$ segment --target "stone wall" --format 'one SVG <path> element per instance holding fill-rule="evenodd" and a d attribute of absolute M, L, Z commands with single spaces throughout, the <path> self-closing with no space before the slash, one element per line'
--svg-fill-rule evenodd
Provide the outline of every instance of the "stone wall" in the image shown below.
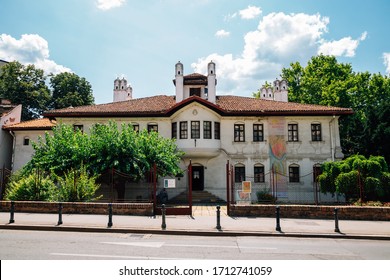
<path fill-rule="evenodd" d="M 62 214 L 108 214 L 108 203 L 92 203 L 70 202 L 62 202 L 63 207 Z M 151 216 L 153 215 L 153 203 L 112 203 L 112 209 L 114 215 L 128 215 Z M 24 201 L 16 201 L 15 204 L 15 212 L 38 213 L 58 213 L 59 205 L 57 202 L 46 202 Z M 10 201 L 1 201 L 0 206 L 0 212 L 6 212 L 10 211 L 11 203 Z"/>
<path fill-rule="evenodd" d="M 322 206 L 300 205 L 280 205 L 280 218 L 292 218 L 325 219 L 333 219 L 335 206 Z M 370 207 L 348 206 L 337 206 L 339 219 L 352 220 L 367 220 L 390 221 L 390 207 Z M 275 205 L 234 205 L 230 207 L 230 216 L 260 217 L 275 217 L 275 213 L 276 209 Z"/>

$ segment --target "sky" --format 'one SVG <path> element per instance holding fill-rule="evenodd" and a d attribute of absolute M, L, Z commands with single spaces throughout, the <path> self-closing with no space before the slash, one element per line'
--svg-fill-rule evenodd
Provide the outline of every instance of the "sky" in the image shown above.
<path fill-rule="evenodd" d="M 368 72 L 390 75 L 390 0 L 352 1 L 340 0 L 142 0 L 0 0 L 0 59 L 8 61 L 16 60 L 24 64 L 33 64 L 49 73 L 57 74 L 67 70 L 87 79 L 91 83 L 96 104 L 112 102 L 114 81 L 117 77 L 125 77 L 133 89 L 133 99 L 161 94 L 174 95 L 175 89 L 173 84 L 175 65 L 180 60 L 184 66 L 184 74 L 198 73 L 206 74 L 208 61 L 216 62 L 217 95 L 229 95 L 250 96 L 266 82 L 271 82 L 280 77 L 282 69 L 297 61 L 305 66 L 312 56 L 320 54 L 335 55 L 339 62 L 351 64 L 355 72 Z"/>

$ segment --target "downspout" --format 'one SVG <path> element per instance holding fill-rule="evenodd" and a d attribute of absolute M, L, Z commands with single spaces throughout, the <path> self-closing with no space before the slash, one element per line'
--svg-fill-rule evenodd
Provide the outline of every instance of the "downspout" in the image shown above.
<path fill-rule="evenodd" d="M 329 122 L 329 129 L 330 139 L 330 143 L 331 155 L 332 161 L 335 161 L 335 149 L 334 136 L 332 132 L 333 132 L 333 127 L 332 123 L 333 123 L 335 119 L 335 115 L 333 115 L 333 117 Z"/>
<path fill-rule="evenodd" d="M 9 132 L 11 135 L 13 139 L 12 150 L 11 165 L 11 170 L 15 169 L 14 168 L 14 163 L 15 153 L 16 141 L 16 137 L 13 131 L 10 130 Z"/>

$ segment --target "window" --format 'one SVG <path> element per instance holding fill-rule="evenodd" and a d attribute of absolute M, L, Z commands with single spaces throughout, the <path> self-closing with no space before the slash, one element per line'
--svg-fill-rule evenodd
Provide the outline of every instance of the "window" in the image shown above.
<path fill-rule="evenodd" d="M 148 124 L 147 127 L 147 129 L 149 133 L 153 131 L 156 132 L 158 132 L 158 125 L 156 124 Z"/>
<path fill-rule="evenodd" d="M 263 130 L 263 124 L 253 124 L 253 142 L 260 142 L 264 141 Z"/>
<path fill-rule="evenodd" d="M 263 165 L 255 165 L 254 168 L 254 182 L 257 183 L 263 183 L 265 182 L 265 178 L 264 167 Z"/>
<path fill-rule="evenodd" d="M 133 129 L 135 132 L 139 132 L 139 124 L 132 124 Z"/>
<path fill-rule="evenodd" d="M 214 139 L 220 139 L 220 123 L 218 122 L 214 122 Z"/>
<path fill-rule="evenodd" d="M 311 124 L 311 129 L 312 141 L 322 141 L 321 128 L 321 124 L 317 123 L 319 124 Z"/>
<path fill-rule="evenodd" d="M 83 125 L 73 125 L 73 128 L 75 132 L 77 131 L 81 131 L 83 134 Z"/>
<path fill-rule="evenodd" d="M 245 176 L 245 166 L 241 165 L 239 166 L 235 166 L 235 182 L 238 183 L 244 181 L 245 181 L 246 177 Z"/>
<path fill-rule="evenodd" d="M 191 139 L 199 139 L 200 137 L 200 121 L 191 121 Z"/>
<path fill-rule="evenodd" d="M 172 133 L 171 137 L 172 136 L 171 138 L 173 139 L 177 139 L 177 124 L 175 121 L 173 124 L 172 122 L 172 126 L 171 135 Z"/>
<path fill-rule="evenodd" d="M 293 142 L 297 142 L 298 140 L 298 124 L 288 124 L 288 141 Z"/>
<path fill-rule="evenodd" d="M 204 139 L 210 139 L 212 138 L 212 134 L 211 132 L 212 126 L 211 128 L 212 124 L 211 121 L 204 121 L 203 124 L 203 135 Z"/>
<path fill-rule="evenodd" d="M 243 124 L 235 124 L 234 127 L 234 142 L 245 142 L 245 125 Z"/>
<path fill-rule="evenodd" d="M 196 96 L 201 97 L 201 88 L 190 88 L 190 96 Z"/>
<path fill-rule="evenodd" d="M 299 167 L 299 165 L 293 164 L 295 165 L 290 165 L 289 168 L 289 182 L 300 182 Z"/>
<path fill-rule="evenodd" d="M 187 121 L 183 121 L 181 122 L 180 123 L 180 139 L 187 139 L 188 137 L 188 126 Z"/>
<path fill-rule="evenodd" d="M 30 142 L 30 141 L 29 137 L 24 137 L 23 141 L 23 145 L 26 146 L 28 146 Z"/>

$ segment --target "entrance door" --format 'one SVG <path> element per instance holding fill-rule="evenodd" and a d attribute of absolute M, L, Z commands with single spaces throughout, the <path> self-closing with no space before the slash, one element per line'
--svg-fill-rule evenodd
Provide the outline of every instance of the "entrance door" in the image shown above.
<path fill-rule="evenodd" d="M 204 190 L 204 167 L 202 166 L 192 166 L 192 189 L 195 191 L 200 191 Z"/>

